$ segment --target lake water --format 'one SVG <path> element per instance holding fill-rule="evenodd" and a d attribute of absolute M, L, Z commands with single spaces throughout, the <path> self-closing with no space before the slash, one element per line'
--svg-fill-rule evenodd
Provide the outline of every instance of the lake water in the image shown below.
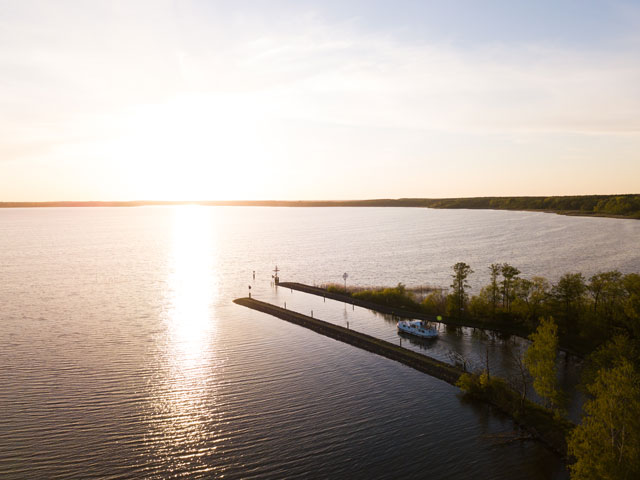
<path fill-rule="evenodd" d="M 488 264 L 507 261 L 521 269 L 524 276 L 542 275 L 552 280 L 571 270 L 589 275 L 601 270 L 640 271 L 640 222 L 519 212 L 373 208 L 338 208 L 145 207 L 141 208 L 0 209 L 0 474 L 1 478 L 213 478 L 457 478 L 461 477 L 523 479 L 567 478 L 561 461 L 537 442 L 499 444 L 492 435 L 513 430 L 513 424 L 482 405 L 466 402 L 454 387 L 402 365 L 232 303 L 233 298 L 246 295 L 250 284 L 255 298 L 282 304 L 336 323 L 349 321 L 354 328 L 397 342 L 394 323 L 368 311 L 271 286 L 271 269 L 278 264 L 282 280 L 309 283 L 340 282 L 346 270 L 349 284 L 450 284 L 451 265 L 462 260 L 477 271 L 469 280 L 477 288 L 488 281 Z M 456 351 L 472 358 L 489 346 L 497 370 L 508 372 L 508 342 L 462 330 L 425 345 L 403 341 L 403 346 L 446 360 Z"/>

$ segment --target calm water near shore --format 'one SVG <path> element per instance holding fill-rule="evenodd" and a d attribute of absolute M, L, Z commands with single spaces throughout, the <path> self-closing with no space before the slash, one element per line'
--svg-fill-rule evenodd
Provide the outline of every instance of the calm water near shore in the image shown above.
<path fill-rule="evenodd" d="M 169 476 L 244 478 L 460 478 L 473 471 L 476 478 L 533 479 L 566 478 L 561 461 L 536 442 L 498 444 L 490 435 L 514 429 L 511 422 L 483 406 L 463 401 L 454 387 L 396 363 L 231 303 L 233 298 L 246 295 L 250 284 L 254 297 L 288 306 L 332 322 L 343 323 L 398 343 L 393 322 L 368 311 L 271 286 L 271 269 L 278 264 L 282 279 L 307 283 L 339 282 L 346 270 L 350 283 L 362 285 L 417 284 L 449 285 L 451 265 L 464 260 L 477 271 L 469 280 L 475 288 L 487 283 L 489 263 L 508 262 L 523 270 L 522 276 L 542 275 L 554 281 L 564 272 L 581 271 L 587 276 L 601 270 L 640 271 L 640 221 L 576 217 L 522 212 L 371 208 L 142 207 L 138 208 L 0 209 L 0 412 L 0 478 L 165 478 Z M 509 342 L 466 330 L 446 334 L 431 344 L 402 344 L 446 361 L 457 351 L 473 359 L 489 345 L 497 370 L 509 371 Z M 567 381 L 575 376 L 575 364 L 568 362 Z"/>

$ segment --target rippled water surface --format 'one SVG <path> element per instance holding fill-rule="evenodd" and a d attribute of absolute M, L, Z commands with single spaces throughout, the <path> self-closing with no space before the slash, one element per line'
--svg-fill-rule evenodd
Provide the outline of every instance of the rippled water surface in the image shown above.
<path fill-rule="evenodd" d="M 276 303 L 288 301 L 291 307 L 337 323 L 350 321 L 353 327 L 395 342 L 400 340 L 391 321 L 367 311 L 270 286 L 271 270 L 278 263 L 282 279 L 312 283 L 339 281 L 346 270 L 352 284 L 448 284 L 451 264 L 464 260 L 476 270 L 470 281 L 476 288 L 486 282 L 489 263 L 506 261 L 520 268 L 524 276 L 543 275 L 554 281 L 566 271 L 582 271 L 586 276 L 602 270 L 640 271 L 640 222 L 517 212 L 375 208 L 305 209 L 188 207 L 146 208 L 0 209 L 0 478 L 165 478 L 173 476 L 243 478 L 457 478 L 473 472 L 476 478 L 565 478 L 564 467 L 554 455 L 535 442 L 497 444 L 490 434 L 513 430 L 512 423 L 483 406 L 465 402 L 454 387 L 398 364 L 260 313 L 234 305 L 231 299 L 246 295 L 250 284 L 255 297 Z M 472 357 L 489 345 L 497 368 L 510 368 L 501 353 L 504 342 L 460 331 L 423 346 L 404 341 L 403 345 L 445 360 L 458 350 Z"/>

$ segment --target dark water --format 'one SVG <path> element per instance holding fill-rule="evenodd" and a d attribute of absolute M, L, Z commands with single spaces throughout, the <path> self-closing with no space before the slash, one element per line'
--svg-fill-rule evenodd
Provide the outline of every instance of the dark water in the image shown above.
<path fill-rule="evenodd" d="M 277 263 L 283 270 L 282 278 L 310 283 L 340 280 L 346 270 L 351 282 L 363 284 L 424 283 L 447 284 L 450 266 L 457 261 L 469 262 L 478 272 L 471 282 L 484 283 L 487 264 L 507 260 L 529 274 L 541 274 L 553 279 L 571 269 L 590 274 L 602 269 L 640 270 L 640 257 L 632 247 L 640 237 L 640 222 L 579 218 L 515 212 L 480 212 L 392 209 L 178 208 L 0 210 L 0 467 L 1 478 L 165 478 L 169 477 L 306 478 L 564 478 L 564 467 L 556 457 L 536 442 L 499 445 L 487 435 L 512 430 L 512 423 L 482 406 L 463 402 L 455 388 L 396 363 L 230 303 L 233 298 L 246 295 L 250 283 L 257 298 L 317 309 L 316 316 L 339 322 L 350 318 L 354 326 L 397 341 L 393 324 L 364 310 L 347 312 L 343 304 L 319 305 L 319 299 L 270 287 L 270 270 Z M 474 355 L 489 343 L 498 366 L 507 344 L 466 332 L 440 338 L 433 346 L 405 345 L 446 360 L 456 349 Z"/>

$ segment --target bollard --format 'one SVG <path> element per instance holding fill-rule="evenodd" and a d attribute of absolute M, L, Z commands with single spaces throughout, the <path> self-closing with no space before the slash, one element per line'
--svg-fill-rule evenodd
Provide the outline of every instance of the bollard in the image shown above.
<path fill-rule="evenodd" d="M 311 316 L 313 319 L 313 310 L 311 310 Z"/>

